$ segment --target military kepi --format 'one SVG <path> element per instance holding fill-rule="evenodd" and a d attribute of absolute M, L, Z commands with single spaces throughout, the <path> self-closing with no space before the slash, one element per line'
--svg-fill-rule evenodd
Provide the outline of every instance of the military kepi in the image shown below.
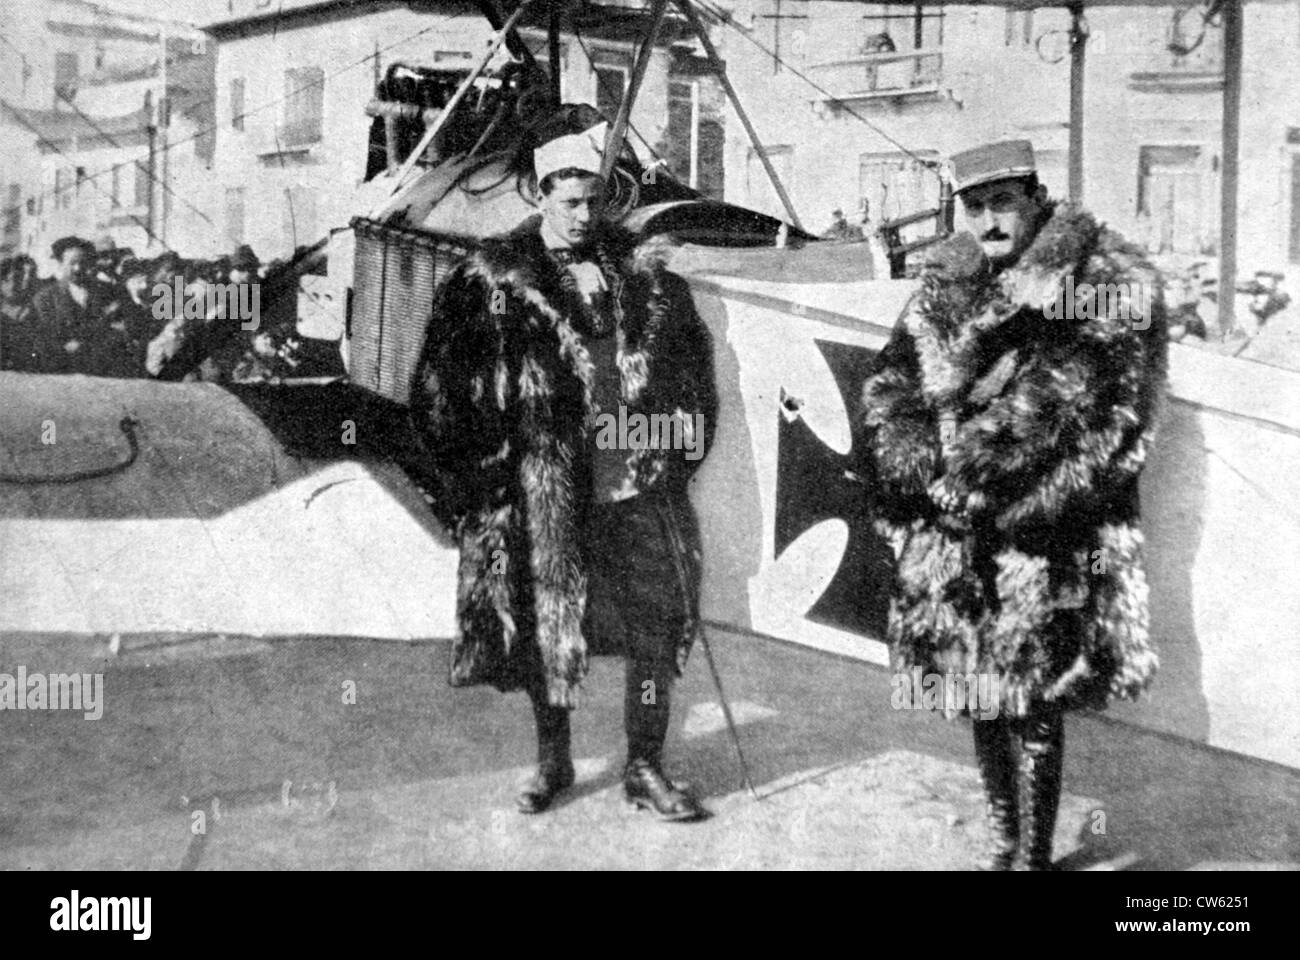
<path fill-rule="evenodd" d="M 951 164 L 956 193 L 997 180 L 1027 176 L 1037 173 L 1032 145 L 1028 140 L 1010 140 L 983 145 L 952 155 Z"/>

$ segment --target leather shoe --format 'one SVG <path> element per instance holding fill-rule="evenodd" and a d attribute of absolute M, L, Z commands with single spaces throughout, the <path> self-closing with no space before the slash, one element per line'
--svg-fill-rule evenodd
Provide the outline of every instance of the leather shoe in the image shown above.
<path fill-rule="evenodd" d="M 626 766 L 624 774 L 624 790 L 627 801 L 638 809 L 651 809 L 663 820 L 677 822 L 700 820 L 709 816 L 708 811 L 690 794 L 664 776 L 657 766 L 646 760 L 633 760 Z"/>
<path fill-rule="evenodd" d="M 572 763 L 560 765 L 541 765 L 534 776 L 517 797 L 516 803 L 520 812 L 526 814 L 535 814 L 543 812 L 549 808 L 558 794 L 575 783 L 575 772 Z"/>

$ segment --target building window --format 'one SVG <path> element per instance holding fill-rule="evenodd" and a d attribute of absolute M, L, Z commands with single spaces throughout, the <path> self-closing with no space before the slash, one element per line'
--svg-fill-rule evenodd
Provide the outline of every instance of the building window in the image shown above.
<path fill-rule="evenodd" d="M 746 181 L 746 205 L 755 210 L 766 213 L 784 220 L 787 214 L 767 174 L 761 156 L 752 146 L 747 152 Z M 766 148 L 764 152 L 774 168 L 784 188 L 789 191 L 793 166 L 793 147 L 789 145 L 775 145 Z"/>
<path fill-rule="evenodd" d="M 111 206 L 118 209 L 121 205 L 121 164 L 113 166 L 111 170 L 111 184 L 110 188 Z"/>
<path fill-rule="evenodd" d="M 226 215 L 225 220 L 227 245 L 229 249 L 233 250 L 245 242 L 244 204 L 245 196 L 245 187 L 236 187 L 227 189 L 225 193 L 225 205 Z"/>
<path fill-rule="evenodd" d="M 1300 264 L 1300 152 L 1291 152 L 1290 157 L 1290 213 L 1289 236 L 1289 259 L 1292 264 Z"/>
<path fill-rule="evenodd" d="M 13 183 L 8 186 L 7 206 L 4 211 L 4 230 L 5 246 L 12 246 L 17 242 L 21 229 L 21 184 Z"/>
<path fill-rule="evenodd" d="M 612 121 L 617 113 L 625 92 L 629 77 L 629 71 L 625 67 L 613 65 L 596 65 L 595 69 L 597 88 L 596 105 L 598 110 Z"/>
<path fill-rule="evenodd" d="M 669 86 L 668 123 L 666 134 L 666 150 L 669 169 L 675 177 L 712 199 L 722 200 L 724 185 L 724 128 L 715 118 L 705 115 L 701 103 L 701 88 L 699 80 L 672 81 Z"/>
<path fill-rule="evenodd" d="M 303 146 L 320 142 L 322 135 L 323 100 L 325 78 L 323 69 L 316 67 L 291 68 L 285 71 L 285 101 L 284 122 L 281 134 L 282 147 Z"/>
<path fill-rule="evenodd" d="M 134 207 L 146 207 L 150 204 L 151 182 L 147 168 L 144 163 L 136 162 L 134 166 Z"/>
<path fill-rule="evenodd" d="M 242 76 L 231 80 L 230 85 L 230 97 L 231 129 L 238 131 L 244 131 L 245 95 L 245 80 Z"/>
<path fill-rule="evenodd" d="M 1206 253 L 1214 246 L 1206 235 L 1203 203 L 1207 193 L 1201 147 L 1196 145 L 1149 145 L 1139 147 L 1137 205 L 1137 213 L 1143 224 L 1144 238 L 1151 252 Z"/>
<path fill-rule="evenodd" d="M 859 158 L 859 200 L 868 202 L 870 218 L 876 224 L 939 207 L 940 182 L 938 174 L 940 159 L 937 151 L 923 150 L 914 156 L 898 152 L 861 154 Z M 906 242 L 934 235 L 935 223 L 929 219 L 904 227 L 900 239 Z"/>
<path fill-rule="evenodd" d="M 1028 45 L 1034 42 L 1033 33 L 1034 14 L 1033 10 L 1020 11 L 1008 9 L 1005 14 L 1004 46 Z"/>
<path fill-rule="evenodd" d="M 72 193 L 70 171 L 58 167 L 55 171 L 55 205 L 57 209 L 66 209 L 71 205 Z"/>
<path fill-rule="evenodd" d="M 76 91 L 78 76 L 78 58 L 76 53 L 66 52 L 56 52 L 54 67 L 54 102 L 56 110 L 61 100 L 71 100 Z"/>

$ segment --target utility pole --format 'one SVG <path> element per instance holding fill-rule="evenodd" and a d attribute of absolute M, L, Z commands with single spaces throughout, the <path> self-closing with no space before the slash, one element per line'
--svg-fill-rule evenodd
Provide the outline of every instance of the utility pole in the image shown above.
<path fill-rule="evenodd" d="M 158 136 L 161 143 L 155 148 L 161 152 L 162 169 L 161 182 L 166 185 L 169 180 L 169 166 L 168 133 L 170 106 L 168 93 L 167 32 L 165 22 L 159 28 L 161 47 L 160 74 L 160 92 L 158 102 L 159 121 L 158 126 Z M 157 231 L 158 238 L 166 248 L 170 205 L 168 191 L 163 189 L 161 199 L 161 216 Z M 151 195 L 155 187 L 152 183 L 150 187 Z"/>
<path fill-rule="evenodd" d="M 693 189 L 699 189 L 699 160 L 700 142 L 699 138 L 700 118 L 700 83 L 698 79 L 692 79 L 691 84 L 690 141 L 690 159 L 689 186 Z"/>
<path fill-rule="evenodd" d="M 158 107 L 153 101 L 150 93 L 147 89 L 144 96 L 144 110 L 147 122 L 148 148 L 148 158 L 147 163 L 148 185 L 146 193 L 147 208 L 146 217 L 146 232 L 151 237 L 156 235 L 155 208 L 155 190 L 157 178 L 157 135 Z M 138 175 L 138 160 L 136 166 L 131 167 L 133 182 Z"/>
<path fill-rule="evenodd" d="M 689 0 L 674 0 L 704 49 L 714 74 L 718 79 L 731 103 L 747 135 L 756 155 L 762 164 L 791 224 L 802 230 L 802 226 L 788 194 L 783 185 L 727 74 L 726 69 L 705 27 Z"/>
<path fill-rule="evenodd" d="M 1068 198 L 1075 203 L 1082 203 L 1084 191 L 1084 91 L 1088 29 L 1082 3 L 1077 2 L 1070 5 L 1071 25 L 1069 34 L 1070 52 L 1069 148 L 1068 161 Z"/>
<path fill-rule="evenodd" d="M 1221 168 L 1219 289 L 1218 297 L 1220 338 L 1225 340 L 1239 331 L 1235 316 L 1235 291 L 1238 272 L 1238 203 L 1240 152 L 1240 130 L 1243 54 L 1243 17 L 1242 0 L 1226 0 L 1222 6 L 1224 42 L 1224 76 L 1222 118 L 1222 155 Z"/>

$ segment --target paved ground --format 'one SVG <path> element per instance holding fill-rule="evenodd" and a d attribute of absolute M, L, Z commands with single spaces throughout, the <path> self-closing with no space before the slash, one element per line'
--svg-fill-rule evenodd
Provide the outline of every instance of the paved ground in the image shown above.
<path fill-rule="evenodd" d="M 671 772 L 693 780 L 717 816 L 704 824 L 662 824 L 624 807 L 617 786 L 621 752 L 621 664 L 597 659 L 574 730 L 580 782 L 561 806 L 540 818 L 515 814 L 512 799 L 532 760 L 531 721 L 524 698 L 481 689 L 451 690 L 445 683 L 446 644 L 160 637 L 129 640 L 115 654 L 82 638 L 0 636 L 0 669 L 103 671 L 106 707 L 100 721 L 55 711 L 0 711 L 0 864 L 15 869 L 571 868 L 734 868 L 970 869 L 984 833 L 967 724 L 890 708 L 889 676 L 879 669 L 779 643 L 714 631 L 714 647 L 762 799 L 745 794 L 703 657 L 697 653 L 678 692 L 668 753 Z M 1064 865 L 1076 869 L 1296 868 L 1300 859 L 1300 774 L 1147 733 L 1095 716 L 1072 716 L 1068 724 L 1065 792 L 1055 845 Z M 355 683 L 356 704 L 343 703 L 348 681 Z"/>

